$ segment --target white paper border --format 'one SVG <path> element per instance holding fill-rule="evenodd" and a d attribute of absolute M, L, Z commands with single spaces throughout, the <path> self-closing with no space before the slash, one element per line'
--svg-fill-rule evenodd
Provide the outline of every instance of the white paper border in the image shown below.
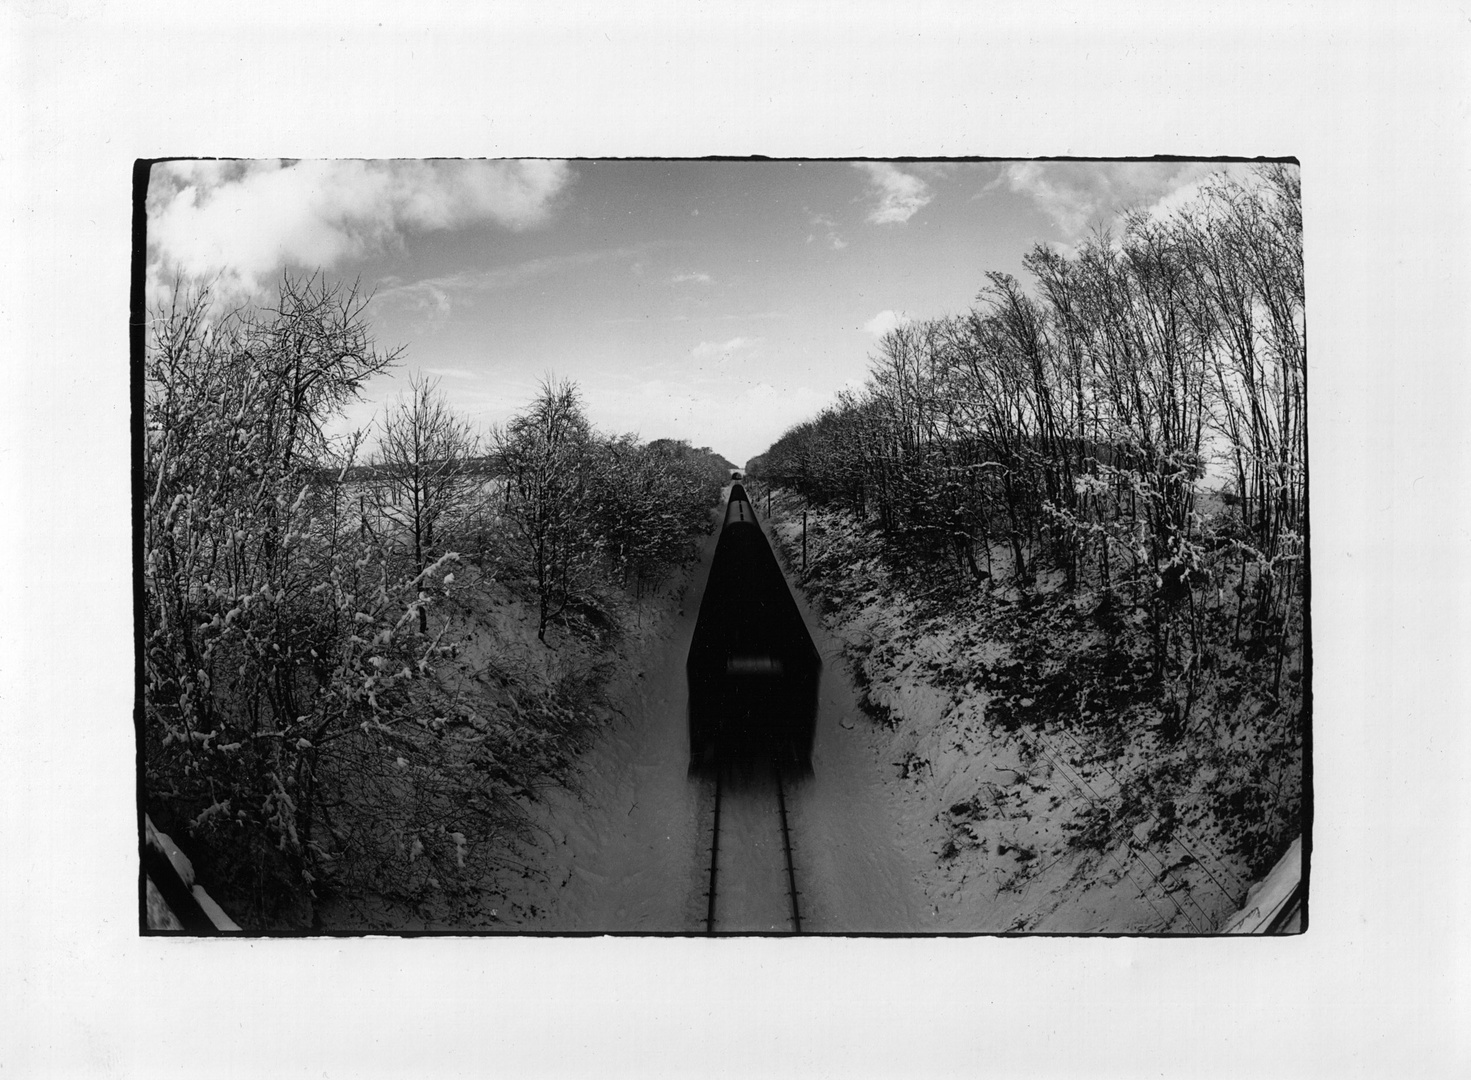
<path fill-rule="evenodd" d="M 204 14 L 191 5 L 18 0 L 5 17 L 5 220 L 3 464 L 5 584 L 0 585 L 0 803 L 5 853 L 0 1066 L 16 1075 L 198 1076 L 525 1075 L 1450 1075 L 1468 1067 L 1468 980 L 1467 637 L 1466 361 L 1467 17 L 1451 5 L 1224 4 L 1014 5 L 1002 10 L 961 3 L 249 4 Z M 1302 158 L 1307 254 L 1315 633 L 1316 823 L 1310 933 L 1284 940 L 362 940 L 216 942 L 139 939 L 136 932 L 127 340 L 131 162 L 147 156 L 706 155 L 1294 154 Z"/>

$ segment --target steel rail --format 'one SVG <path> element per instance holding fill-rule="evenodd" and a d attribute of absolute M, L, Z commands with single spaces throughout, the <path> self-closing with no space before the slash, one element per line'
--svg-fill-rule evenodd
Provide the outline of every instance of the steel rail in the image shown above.
<path fill-rule="evenodd" d="M 801 923 L 795 878 L 788 817 L 780 768 L 774 761 L 783 843 L 794 934 L 801 934 Z"/>
<path fill-rule="evenodd" d="M 715 779 L 714 822 L 709 877 L 706 925 L 706 934 L 714 934 L 715 914 L 721 803 L 722 791 L 721 772 L 717 764 Z"/>
<path fill-rule="evenodd" d="M 777 791 L 780 826 L 793 933 L 802 933 L 798 891 L 796 887 L 794 861 L 789 820 L 779 763 L 773 762 Z M 718 892 L 720 824 L 723 795 L 723 769 L 717 766 L 715 777 L 714 808 L 710 863 L 709 868 L 705 933 L 711 935 L 716 933 L 716 900 Z"/>

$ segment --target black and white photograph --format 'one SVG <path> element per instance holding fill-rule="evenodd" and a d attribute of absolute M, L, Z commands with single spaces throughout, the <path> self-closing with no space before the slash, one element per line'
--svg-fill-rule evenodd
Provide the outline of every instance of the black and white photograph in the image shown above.
<path fill-rule="evenodd" d="M 1306 371 L 1301 185 L 1296 161 L 175 160 L 140 164 L 147 171 L 143 382 L 140 748 L 148 930 L 734 933 L 1293 933 L 1304 925 L 1305 734 L 1311 721 Z"/>
<path fill-rule="evenodd" d="M 85 1078 L 634 1077 L 1462 1077 L 1471 1072 L 1470 648 L 1471 338 L 1471 16 L 1446 0 L 1400 5 L 1114 0 L 999 6 L 944 0 L 661 0 L 189 5 L 176 0 L 18 0 L 0 7 L 0 367 L 0 918 L 0 1075 Z"/>

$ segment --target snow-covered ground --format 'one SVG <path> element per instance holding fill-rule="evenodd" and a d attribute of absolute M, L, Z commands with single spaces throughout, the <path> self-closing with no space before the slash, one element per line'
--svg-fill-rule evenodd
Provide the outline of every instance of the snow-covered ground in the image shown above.
<path fill-rule="evenodd" d="M 1077 726 L 1051 723 L 1004 728 L 987 718 L 993 691 L 988 672 L 1021 662 L 1011 642 L 993 637 L 973 610 L 938 609 L 890 581 L 875 544 L 842 515 L 809 508 L 807 546 L 810 567 L 827 560 L 817 593 L 828 612 L 822 634 L 829 686 L 837 670 L 855 670 L 864 684 L 870 711 L 891 721 L 883 724 L 863 715 L 847 738 L 827 741 L 846 761 L 841 776 L 880 776 L 878 814 L 895 824 L 897 845 L 917 864 L 921 911 L 903 928 L 947 932 L 1213 932 L 1241 904 L 1251 882 L 1242 858 L 1232 856 L 1208 815 L 1198 815 L 1182 800 L 1179 820 L 1145 819 L 1121 842 L 1078 843 L 1092 812 L 1114 799 L 1153 747 L 1148 743 L 1102 746 Z M 777 498 L 773 531 L 790 571 L 801 570 L 801 507 Z"/>
<path fill-rule="evenodd" d="M 1115 799 L 1151 750 L 1148 742 L 1104 745 L 1077 724 L 997 725 L 987 712 L 998 690 L 992 674 L 1018 664 L 1017 647 L 969 611 L 938 609 L 889 579 L 873 545 L 840 515 L 809 511 L 809 561 L 828 565 L 817 588 L 793 591 L 824 662 L 811 775 L 787 785 L 794 868 L 805 932 L 1214 932 L 1245 900 L 1250 882 L 1243 859 L 1229 854 L 1213 823 L 1182 801 L 1178 820 L 1143 819 L 1129 837 L 1084 842 L 1090 812 Z M 705 930 L 714 782 L 688 774 L 685 662 L 718 533 L 704 540 L 700 561 L 642 602 L 615 642 L 607 721 L 581 756 L 572 786 L 545 788 L 529 806 L 535 835 L 516 852 L 524 867 L 488 882 L 471 914 L 385 912 L 384 927 L 584 933 L 701 933 Z M 774 786 L 757 778 L 727 790 L 722 827 L 717 928 L 737 932 L 787 930 Z M 501 597 L 486 606 L 467 647 L 517 652 L 521 666 L 557 663 L 557 652 L 537 643 L 526 605 Z M 767 529 L 793 580 L 800 580 L 800 513 L 777 499 Z"/>

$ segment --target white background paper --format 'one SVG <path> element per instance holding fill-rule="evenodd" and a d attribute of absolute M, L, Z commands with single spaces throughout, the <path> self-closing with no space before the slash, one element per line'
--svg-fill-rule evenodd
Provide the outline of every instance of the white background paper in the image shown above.
<path fill-rule="evenodd" d="M 1026 4 L 926 3 L 232 4 L 13 0 L 3 15 L 0 313 L 0 838 L 0 1074 L 152 1077 L 534 1075 L 1439 1076 L 1471 1072 L 1471 894 L 1468 511 L 1468 15 L 1454 4 Z M 136 908 L 128 324 L 132 161 L 151 156 L 743 155 L 1294 155 L 1301 158 L 1307 254 L 1316 738 L 1311 929 L 1304 937 L 1268 940 L 910 939 L 906 940 L 428 939 L 194 941 L 139 938 Z"/>

